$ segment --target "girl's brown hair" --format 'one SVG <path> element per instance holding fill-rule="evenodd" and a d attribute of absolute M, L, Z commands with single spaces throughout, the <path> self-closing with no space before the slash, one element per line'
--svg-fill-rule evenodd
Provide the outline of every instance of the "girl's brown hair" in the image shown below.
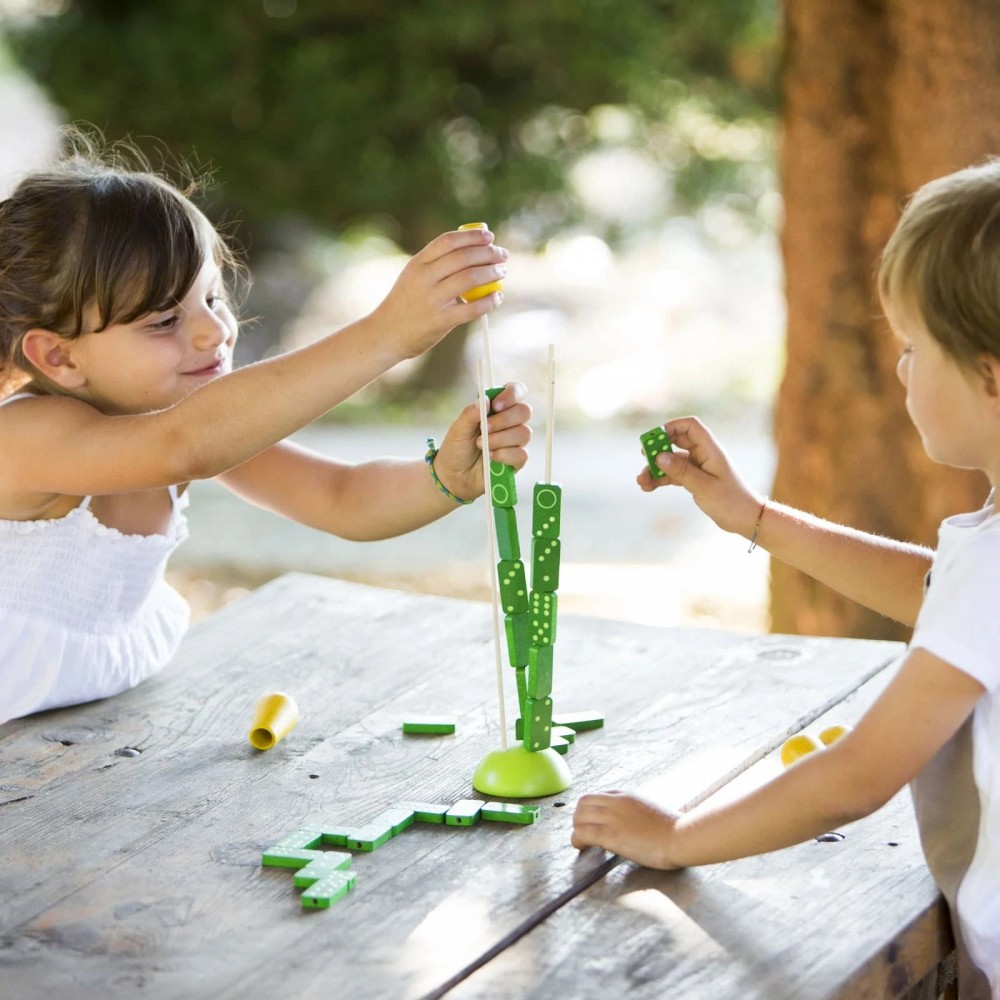
<path fill-rule="evenodd" d="M 906 206 L 899 222 L 882 255 L 878 273 L 878 290 L 883 304 L 908 302 L 915 307 L 928 330 L 947 353 L 963 366 L 974 367 L 983 353 L 1000 358 L 1000 159 L 991 159 L 980 165 L 966 168 L 921 186 Z"/>
<path fill-rule="evenodd" d="M 66 134 L 68 152 L 54 167 L 24 177 L 7 200 L 0 203 L 0 392 L 28 379 L 45 386 L 21 351 L 22 337 L 33 328 L 47 329 L 69 339 L 171 307 L 185 296 L 209 256 L 219 265 L 230 300 L 245 283 L 245 272 L 228 244 L 188 197 L 198 186 L 193 183 L 183 192 L 152 170 L 137 149 L 123 143 L 102 150 L 99 136 L 71 128 Z"/>

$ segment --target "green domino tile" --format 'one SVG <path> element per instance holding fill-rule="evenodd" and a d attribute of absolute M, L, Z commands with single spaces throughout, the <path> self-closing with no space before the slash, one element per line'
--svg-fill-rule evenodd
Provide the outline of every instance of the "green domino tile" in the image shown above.
<path fill-rule="evenodd" d="M 503 386 L 499 387 L 493 387 L 485 389 L 485 393 L 490 403 L 490 411 L 492 414 L 492 402 L 498 394 L 499 395 L 503 390 Z"/>
<path fill-rule="evenodd" d="M 529 658 L 526 670 L 526 695 L 533 698 L 543 698 L 551 695 L 552 687 L 554 648 L 550 646 L 532 646 L 529 650 Z"/>
<path fill-rule="evenodd" d="M 318 846 L 322 841 L 323 830 L 319 824 L 309 824 L 296 829 L 283 837 L 273 847 L 280 849 L 312 848 Z"/>
<path fill-rule="evenodd" d="M 402 722 L 402 732 L 409 734 L 434 734 L 438 735 L 455 733 L 457 724 L 457 716 L 442 716 L 410 715 Z"/>
<path fill-rule="evenodd" d="M 531 640 L 531 616 L 526 612 L 513 615 L 505 615 L 504 623 L 507 639 L 508 657 L 510 665 L 514 667 L 522 667 L 527 665 Z"/>
<path fill-rule="evenodd" d="M 550 748 L 554 750 L 558 753 L 564 756 L 568 754 L 570 746 L 570 742 L 563 738 L 554 736 L 550 734 Z"/>
<path fill-rule="evenodd" d="M 390 828 L 394 837 L 414 823 L 415 816 L 414 810 L 407 806 L 395 806 L 381 812 L 369 822 L 368 826 L 384 829 Z"/>
<path fill-rule="evenodd" d="M 514 467 L 503 463 L 491 460 L 489 464 L 490 474 L 490 493 L 492 506 L 499 508 L 513 508 L 517 502 L 517 496 Z"/>
<path fill-rule="evenodd" d="M 373 851 L 388 841 L 393 835 L 392 826 L 370 824 L 366 826 L 355 829 L 347 839 L 347 847 L 352 850 L 359 850 L 368 852 Z"/>
<path fill-rule="evenodd" d="M 556 724 L 554 717 L 552 732 L 553 737 L 560 737 L 570 743 L 574 743 L 577 735 L 576 730 L 566 726 Z"/>
<path fill-rule="evenodd" d="M 356 874 L 350 870 L 338 870 L 331 873 L 305 890 L 302 895 L 301 900 L 303 908 L 322 909 L 326 908 L 344 896 L 355 886 Z"/>
<path fill-rule="evenodd" d="M 350 828 L 324 827 L 322 835 L 322 843 L 327 845 L 336 846 L 346 846 L 347 839 L 351 832 Z"/>
<path fill-rule="evenodd" d="M 483 804 L 481 815 L 482 820 L 520 824 L 533 824 L 539 817 L 540 807 L 536 805 L 506 803 L 491 801 Z"/>
<path fill-rule="evenodd" d="M 551 738 L 552 716 L 552 698 L 533 699 L 529 697 L 526 701 L 525 710 L 526 723 L 523 744 L 529 751 L 536 751 L 547 748 L 550 744 Z"/>
<path fill-rule="evenodd" d="M 518 699 L 518 706 L 520 711 L 523 711 L 525 701 L 528 695 L 526 671 L 527 667 L 516 667 L 515 671 L 516 687 Z M 530 657 L 530 647 L 529 649 L 529 659 Z"/>
<path fill-rule="evenodd" d="M 552 646 L 556 640 L 556 626 L 558 606 L 558 599 L 555 593 L 538 592 L 533 590 L 529 594 L 530 605 L 528 615 L 530 623 L 530 643 L 534 646 Z"/>
<path fill-rule="evenodd" d="M 560 534 L 560 529 L 562 494 L 561 486 L 554 484 L 536 484 L 533 493 L 532 537 L 558 538 Z"/>
<path fill-rule="evenodd" d="M 471 799 L 464 799 L 454 804 L 446 813 L 445 820 L 446 825 L 463 826 L 471 826 L 478 821 L 483 804 L 481 800 Z"/>
<path fill-rule="evenodd" d="M 297 871 L 294 877 L 294 885 L 298 888 L 304 888 L 313 884 L 336 871 L 350 868 L 353 856 L 347 852 L 322 852 L 321 857 L 316 859 L 305 867 Z"/>
<path fill-rule="evenodd" d="M 500 599 L 504 614 L 516 614 L 526 612 L 529 605 L 527 584 L 524 563 L 520 560 L 508 560 L 504 559 L 497 563 L 497 569 Z"/>
<path fill-rule="evenodd" d="M 664 452 L 672 451 L 670 440 L 664 428 L 657 427 L 640 434 L 640 441 L 647 460 L 648 467 L 652 475 L 657 478 L 661 478 L 666 474 L 657 467 L 655 460 L 658 455 Z"/>
<path fill-rule="evenodd" d="M 419 822 L 442 824 L 445 822 L 445 818 L 450 806 L 443 804 L 439 804 L 416 802 L 405 803 L 405 806 L 413 811 L 414 819 Z"/>
<path fill-rule="evenodd" d="M 523 741 L 523 733 L 524 729 L 523 722 L 523 718 L 519 717 L 515 720 L 515 739 L 519 741 Z"/>
<path fill-rule="evenodd" d="M 262 866 L 281 867 L 297 869 L 304 868 L 313 861 L 321 858 L 324 852 L 319 850 L 283 848 L 273 847 L 262 853 Z"/>
<path fill-rule="evenodd" d="M 558 589 L 561 549 L 561 543 L 558 538 L 532 538 L 532 590 L 540 592 L 553 593 Z"/>
<path fill-rule="evenodd" d="M 495 522 L 498 554 L 502 560 L 519 560 L 521 555 L 517 529 L 516 514 L 513 508 L 495 507 L 493 509 Z"/>
<path fill-rule="evenodd" d="M 577 732 L 601 728 L 604 726 L 604 717 L 594 711 L 580 711 L 572 713 L 559 713 L 553 717 L 553 724 L 557 726 L 566 726 Z"/>

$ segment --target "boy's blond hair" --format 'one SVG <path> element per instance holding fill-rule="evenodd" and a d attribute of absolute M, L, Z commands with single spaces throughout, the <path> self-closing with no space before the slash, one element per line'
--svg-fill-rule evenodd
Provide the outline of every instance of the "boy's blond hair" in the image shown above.
<path fill-rule="evenodd" d="M 980 165 L 966 168 L 925 184 L 910 199 L 894 232 L 883 251 L 878 272 L 878 291 L 883 304 L 906 303 L 915 308 L 929 331 L 947 353 L 963 366 L 974 367 L 983 353 L 1000 358 L 1000 158 L 992 158 Z"/>

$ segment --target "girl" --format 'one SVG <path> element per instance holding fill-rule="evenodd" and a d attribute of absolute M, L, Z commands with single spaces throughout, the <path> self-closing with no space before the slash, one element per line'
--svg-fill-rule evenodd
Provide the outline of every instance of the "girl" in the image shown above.
<path fill-rule="evenodd" d="M 879 292 L 888 320 L 903 349 L 896 370 L 906 390 L 906 406 L 931 459 L 951 466 L 984 470 L 994 488 L 981 510 L 947 518 L 941 525 L 937 552 L 897 543 L 826 522 L 754 495 L 741 481 L 711 433 L 695 418 L 674 419 L 663 425 L 678 449 L 656 459 L 666 478 L 654 479 L 646 469 L 637 479 L 644 492 L 679 484 L 722 529 L 745 535 L 777 557 L 876 610 L 916 627 L 895 678 L 853 731 L 824 751 L 809 755 L 768 784 L 727 805 L 703 805 L 681 816 L 629 794 L 614 792 L 582 796 L 574 815 L 574 846 L 597 845 L 648 866 L 668 869 L 727 860 L 792 845 L 874 811 L 910 781 L 927 862 L 950 906 L 959 957 L 960 997 L 1000 997 L 1000 620 L 995 605 L 1000 589 L 1000 522 L 994 491 L 1000 480 L 1000 159 L 929 183 L 910 202 L 884 252 L 879 273 Z"/>
<path fill-rule="evenodd" d="M 371 314 L 306 348 L 230 372 L 238 327 L 231 298 L 239 270 L 226 243 L 189 199 L 133 157 L 101 160 L 83 138 L 53 170 L 26 177 L 0 209 L 0 721 L 123 692 L 157 671 L 171 658 L 188 624 L 188 605 L 163 579 L 167 557 L 188 536 L 183 511 L 189 481 L 214 477 L 246 501 L 321 530 L 359 541 L 400 535 L 430 522 L 483 493 L 478 404 L 463 409 L 438 450 L 408 461 L 379 460 L 351 466 L 283 441 L 400 361 L 426 352 L 453 328 L 493 310 L 503 298 L 500 293 L 466 303 L 461 293 L 503 277 L 508 253 L 481 229 L 444 233 L 411 259 L 384 300 Z M 491 458 L 521 468 L 530 434 L 523 386 L 510 383 L 494 401 L 490 427 Z"/>

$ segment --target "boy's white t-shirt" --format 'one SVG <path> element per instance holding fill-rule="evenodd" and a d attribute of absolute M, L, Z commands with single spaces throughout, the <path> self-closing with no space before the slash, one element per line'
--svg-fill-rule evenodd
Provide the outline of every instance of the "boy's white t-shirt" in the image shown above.
<path fill-rule="evenodd" d="M 989 505 L 981 511 L 946 518 L 939 528 L 939 540 L 928 587 L 910 645 L 925 649 L 980 682 L 987 689 L 976 705 L 971 719 L 973 780 L 979 797 L 978 833 L 974 853 L 957 891 L 957 913 L 968 954 L 988 977 L 993 998 L 1000 998 L 1000 518 Z"/>

